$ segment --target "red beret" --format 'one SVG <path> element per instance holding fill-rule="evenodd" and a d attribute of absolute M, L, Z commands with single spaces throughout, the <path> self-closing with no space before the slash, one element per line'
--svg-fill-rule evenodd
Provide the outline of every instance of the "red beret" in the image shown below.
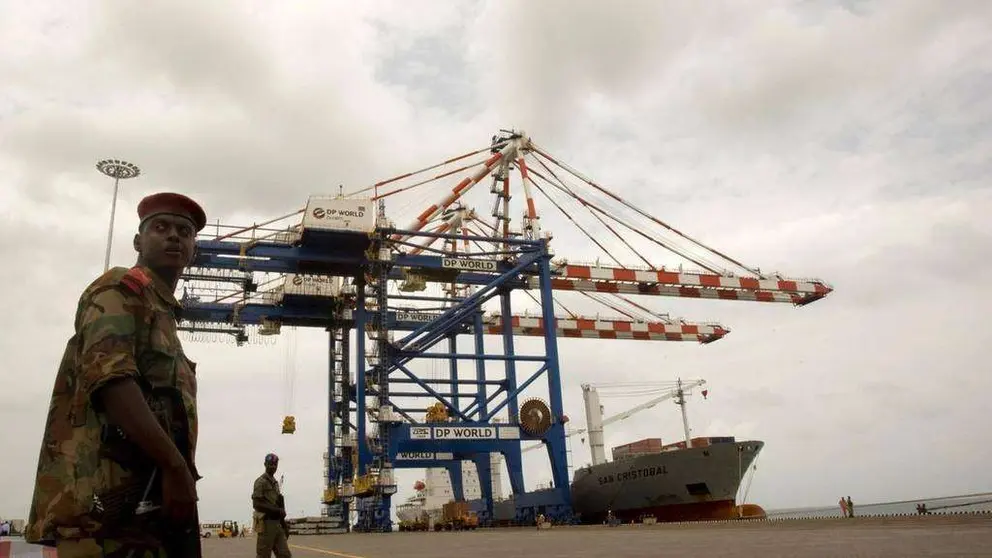
<path fill-rule="evenodd" d="M 194 223 L 197 233 L 206 226 L 206 216 L 201 206 L 191 199 L 183 195 L 175 193 L 156 193 L 146 197 L 138 204 L 137 211 L 141 223 L 155 214 L 174 214 L 189 218 Z"/>

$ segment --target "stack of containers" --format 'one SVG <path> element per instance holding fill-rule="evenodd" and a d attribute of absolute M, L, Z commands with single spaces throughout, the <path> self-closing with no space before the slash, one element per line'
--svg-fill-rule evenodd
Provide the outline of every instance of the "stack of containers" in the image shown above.
<path fill-rule="evenodd" d="M 633 457 L 640 455 L 656 453 L 662 451 L 662 442 L 660 438 L 648 438 L 612 448 L 613 460 L 615 460 Z"/>

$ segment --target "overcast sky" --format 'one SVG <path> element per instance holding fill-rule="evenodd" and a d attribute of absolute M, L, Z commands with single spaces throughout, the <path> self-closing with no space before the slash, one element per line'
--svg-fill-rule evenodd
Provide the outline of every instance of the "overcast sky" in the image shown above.
<path fill-rule="evenodd" d="M 987 474 L 992 452 L 987 403 L 992 384 L 988 357 L 992 234 L 992 166 L 992 4 L 980 1 L 823 1 L 709 2 L 705 11 L 691 2 L 571 2 L 297 2 L 281 9 L 264 2 L 5 2 L 0 24 L 0 285 L 6 295 L 0 411 L 0 517 L 26 517 L 50 390 L 81 290 L 102 271 L 112 184 L 93 168 L 98 159 L 117 156 L 141 165 L 143 174 L 121 186 L 112 262 L 131 265 L 136 202 L 153 191 L 176 190 L 200 199 L 211 221 L 246 225 L 302 207 L 308 195 L 351 190 L 485 146 L 499 128 L 520 127 L 551 153 L 650 212 L 743 262 L 794 277 L 821 277 L 837 290 L 809 307 L 664 298 L 638 299 L 652 310 L 728 326 L 732 334 L 714 344 L 573 340 L 560 341 L 566 410 L 577 424 L 583 422 L 580 383 L 705 377 L 710 399 L 693 398 L 689 411 L 694 433 L 765 440 L 747 500 L 771 508 L 833 504 L 843 494 L 861 503 L 992 490 Z M 326 425 L 326 355 L 320 330 L 295 334 L 296 359 L 287 357 L 288 334 L 275 345 L 242 347 L 186 341 L 187 352 L 198 364 L 201 433 L 199 454 L 201 519 L 248 519 L 251 484 L 269 450 L 281 454 L 290 512 L 318 513 Z M 682 430 L 676 406 L 666 404 L 607 429 L 607 447 L 651 435 L 677 441 Z M 559 256 L 582 261 L 604 256 L 598 252 L 539 199 Z M 528 487 L 551 478 L 541 451 L 525 460 Z M 405 225 L 427 202 L 389 205 L 390 216 Z M 287 411 L 297 415 L 298 434 L 280 437 L 279 422 Z M 421 473 L 407 470 L 399 476 L 404 497 Z M 574 441 L 573 464 L 588 462 L 588 448 Z M 608 415 L 638 401 L 605 399 Z M 488 184 L 481 184 L 478 211 L 488 216 Z M 655 246 L 654 264 L 681 262 Z"/>

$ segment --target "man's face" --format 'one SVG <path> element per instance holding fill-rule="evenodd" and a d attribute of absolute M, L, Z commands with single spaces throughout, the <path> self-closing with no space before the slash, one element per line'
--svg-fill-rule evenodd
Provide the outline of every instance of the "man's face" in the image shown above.
<path fill-rule="evenodd" d="M 265 469 L 268 474 L 273 475 L 275 474 L 278 468 L 278 462 L 273 463 L 269 462 L 271 463 L 266 463 L 266 465 Z"/>
<path fill-rule="evenodd" d="M 191 220 L 178 215 L 166 214 L 160 214 L 150 218 L 145 222 L 134 240 L 135 250 L 139 252 L 142 263 L 153 269 L 181 271 L 192 262 L 194 256 L 195 240 L 195 229 Z"/>

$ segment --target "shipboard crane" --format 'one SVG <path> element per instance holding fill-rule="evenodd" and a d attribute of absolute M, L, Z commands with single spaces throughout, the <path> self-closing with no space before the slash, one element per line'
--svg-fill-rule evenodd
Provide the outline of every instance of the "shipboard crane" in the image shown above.
<path fill-rule="evenodd" d="M 691 447 L 691 440 L 685 408 L 685 395 L 689 390 L 706 384 L 705 380 L 699 379 L 684 383 L 678 379 L 675 388 L 665 388 L 666 392 L 643 403 L 604 419 L 602 414 L 604 409 L 600 403 L 598 388 L 648 388 L 643 394 L 657 391 L 657 384 L 636 383 L 632 384 L 617 383 L 603 384 L 582 384 L 583 396 L 587 422 L 587 428 L 567 432 L 566 437 L 584 433 L 588 433 L 590 449 L 594 466 L 606 461 L 603 437 L 603 427 L 626 419 L 644 410 L 651 408 L 664 401 L 674 398 L 681 409 L 687 447 Z M 530 451 L 544 446 L 540 443 L 523 448 L 522 452 Z M 703 390 L 704 399 L 709 391 Z"/>

